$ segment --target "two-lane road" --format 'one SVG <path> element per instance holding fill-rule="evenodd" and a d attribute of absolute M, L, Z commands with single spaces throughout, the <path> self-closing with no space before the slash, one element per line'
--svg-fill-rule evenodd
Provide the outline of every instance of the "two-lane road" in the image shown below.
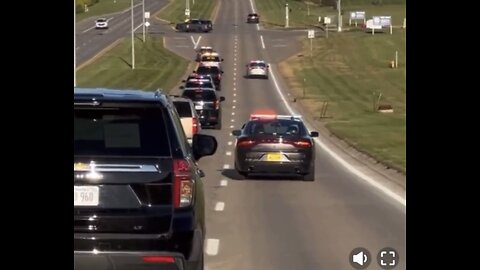
<path fill-rule="evenodd" d="M 96 18 L 90 18 L 77 23 L 76 28 L 77 67 L 97 54 L 103 49 L 118 39 L 124 37 L 129 36 L 131 32 L 131 8 L 122 12 L 105 16 L 109 21 L 109 29 L 105 30 L 96 30 L 94 26 Z M 145 0 L 145 11 L 149 11 L 152 15 L 166 5 L 169 2 L 166 0 Z M 142 23 L 142 8 L 141 1 L 136 0 L 134 4 L 134 26 L 137 27 Z M 141 29 L 138 29 L 136 33 L 141 33 Z"/>

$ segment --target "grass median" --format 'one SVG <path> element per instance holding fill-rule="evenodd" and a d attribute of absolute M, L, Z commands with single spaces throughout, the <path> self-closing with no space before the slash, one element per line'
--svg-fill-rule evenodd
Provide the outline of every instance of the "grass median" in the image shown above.
<path fill-rule="evenodd" d="M 109 14 L 122 11 L 130 7 L 131 5 L 131 0 L 101 0 L 93 6 L 88 7 L 88 12 L 85 12 L 76 14 L 76 21 L 78 22 L 91 17 L 99 17 L 103 15 Z M 142 2 L 141 1 L 135 0 L 134 5 Z"/>
<path fill-rule="evenodd" d="M 348 142 L 359 150 L 368 154 L 401 171 L 406 172 L 406 54 L 406 29 L 395 28 L 391 36 L 388 31 L 372 35 L 360 30 L 329 33 L 328 39 L 323 36 L 313 39 L 313 50 L 310 52 L 310 42 L 305 35 L 303 42 L 303 51 L 280 64 L 280 70 L 287 81 L 291 90 L 305 109 L 333 133 Z M 402 23 L 405 15 L 405 5 L 364 6 L 356 5 L 352 10 L 366 10 L 368 19 L 372 14 L 367 11 L 372 8 L 377 10 L 375 15 L 391 15 L 394 23 L 399 23 L 392 14 L 401 19 Z M 384 104 L 393 106 L 394 113 L 379 113 L 373 105 Z M 398 51 L 398 68 L 390 68 L 390 62 L 395 59 L 395 51 Z M 321 118 L 322 108 L 328 102 L 325 118 Z M 257 3 L 284 2 L 275 0 L 265 0 Z M 263 14 L 259 7 L 259 14 Z M 266 20 L 273 20 L 269 16 Z"/>
<path fill-rule="evenodd" d="M 171 0 L 169 4 L 155 16 L 160 19 L 166 20 L 172 23 L 176 23 L 184 21 L 186 17 L 185 14 L 185 1 Z M 211 19 L 213 15 L 213 11 L 216 5 L 219 4 L 219 0 L 194 0 L 194 4 L 192 0 L 188 0 L 190 1 L 190 18 L 200 18 L 205 19 L 209 18 Z"/>
<path fill-rule="evenodd" d="M 130 39 L 125 39 L 118 45 L 100 57 L 94 62 L 81 69 L 77 73 L 77 85 L 80 87 L 105 87 L 123 89 L 132 89 L 155 90 L 159 88 L 168 91 L 178 84 L 185 73 L 190 62 L 165 49 L 163 45 L 163 38 L 159 37 L 147 37 L 146 44 L 137 38 L 135 39 L 135 69 L 131 70 L 131 43 Z"/>
<path fill-rule="evenodd" d="M 406 14 L 405 7 L 406 0 L 351 0 L 349 1 L 341 0 L 343 14 L 342 18 L 343 26 L 348 26 L 349 11 L 365 11 L 368 19 L 374 16 L 392 16 L 392 21 L 394 25 L 401 25 Z M 289 28 L 319 27 L 318 17 L 320 16 L 322 19 L 327 16 L 332 17 L 332 22 L 336 22 L 337 10 L 332 6 L 321 5 L 320 2 L 333 2 L 329 1 L 312 0 L 308 1 L 299 0 L 297 1 L 288 1 L 289 7 Z M 261 17 L 261 23 L 266 28 L 284 28 L 286 13 L 285 0 L 256 0 L 255 2 L 258 12 Z M 383 4 L 374 5 L 370 3 L 379 1 Z"/>

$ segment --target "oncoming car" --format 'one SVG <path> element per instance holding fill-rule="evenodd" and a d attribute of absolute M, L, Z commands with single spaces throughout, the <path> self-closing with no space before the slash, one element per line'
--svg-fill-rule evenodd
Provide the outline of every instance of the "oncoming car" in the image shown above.
<path fill-rule="evenodd" d="M 261 115 L 253 114 L 248 122 L 242 126 L 241 130 L 233 130 L 231 134 L 237 137 L 234 158 L 235 168 L 240 175 L 248 178 L 250 174 L 291 174 L 295 176 L 302 176 L 305 181 L 314 181 L 315 171 L 315 146 L 313 138 L 319 136 L 317 131 L 308 132 L 300 116 L 294 115 Z"/>
<path fill-rule="evenodd" d="M 269 66 L 265 61 L 261 60 L 254 60 L 249 62 L 246 66 L 247 70 L 246 71 L 246 77 L 249 78 L 261 78 L 268 79 L 269 75 Z"/>
<path fill-rule="evenodd" d="M 259 15 L 255 13 L 250 13 L 249 15 L 248 13 L 247 19 L 247 23 L 259 23 Z"/>
<path fill-rule="evenodd" d="M 98 29 L 108 29 L 108 20 L 105 18 L 100 18 L 95 21 L 95 28 Z"/>

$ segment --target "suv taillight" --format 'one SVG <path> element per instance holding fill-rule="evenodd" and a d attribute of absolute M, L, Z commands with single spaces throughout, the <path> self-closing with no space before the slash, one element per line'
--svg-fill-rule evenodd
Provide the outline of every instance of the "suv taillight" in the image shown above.
<path fill-rule="evenodd" d="M 214 102 L 214 106 L 216 110 L 219 110 L 220 106 L 220 104 L 219 100 L 215 100 Z"/>
<path fill-rule="evenodd" d="M 199 123 L 198 122 L 198 118 L 194 117 L 193 116 L 192 123 L 192 134 L 197 134 L 198 132 L 198 127 Z"/>
<path fill-rule="evenodd" d="M 193 196 L 193 184 L 191 172 L 189 164 L 186 160 L 182 159 L 178 159 L 173 161 L 173 202 L 174 208 L 184 207 L 191 205 L 192 200 Z"/>

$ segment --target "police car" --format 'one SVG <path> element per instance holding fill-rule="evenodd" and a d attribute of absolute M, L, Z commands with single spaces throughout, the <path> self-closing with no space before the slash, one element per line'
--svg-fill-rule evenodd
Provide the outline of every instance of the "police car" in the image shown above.
<path fill-rule="evenodd" d="M 254 60 L 249 62 L 246 66 L 247 67 L 246 76 L 248 78 L 261 78 L 268 79 L 269 75 L 269 66 L 265 61 L 261 60 Z"/>

